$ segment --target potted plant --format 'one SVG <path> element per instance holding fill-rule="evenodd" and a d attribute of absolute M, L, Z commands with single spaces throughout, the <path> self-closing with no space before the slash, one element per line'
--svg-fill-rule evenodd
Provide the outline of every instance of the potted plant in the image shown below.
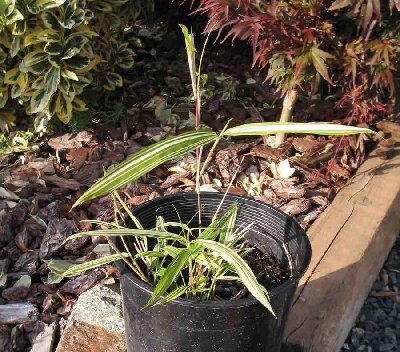
<path fill-rule="evenodd" d="M 193 36 L 183 27 L 185 36 L 196 106 L 196 129 L 143 148 L 107 173 L 76 201 L 74 207 L 100 196 L 112 193 L 126 213 L 113 223 L 93 222 L 103 229 L 71 235 L 66 241 L 89 236 L 106 236 L 115 254 L 76 265 L 68 262 L 54 260 L 47 262 L 50 269 L 49 282 L 56 282 L 84 271 L 117 260 L 120 271 L 128 352 L 156 352 L 160 351 L 183 352 L 217 352 L 229 351 L 254 352 L 279 351 L 284 327 L 291 301 L 300 277 L 304 274 L 311 257 L 311 248 L 306 234 L 292 218 L 268 205 L 248 198 L 228 194 L 229 186 L 225 193 L 200 193 L 200 178 L 220 140 L 237 136 L 261 136 L 279 133 L 311 133 L 327 135 L 339 135 L 374 132 L 369 129 L 330 124 L 263 123 L 247 124 L 230 128 L 226 126 L 220 134 L 200 125 L 200 69 L 196 71 Z M 196 192 L 176 194 L 157 198 L 131 210 L 116 191 L 120 187 L 143 176 L 159 165 L 195 150 L 197 155 Z M 212 146 L 202 166 L 201 147 L 212 143 Z"/>

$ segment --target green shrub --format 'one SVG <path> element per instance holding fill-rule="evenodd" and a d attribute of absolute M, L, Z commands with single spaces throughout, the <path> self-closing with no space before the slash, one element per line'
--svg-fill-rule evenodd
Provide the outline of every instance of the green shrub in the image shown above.
<path fill-rule="evenodd" d="M 144 8 L 142 0 L 12 0 L 0 0 L 0 108 L 3 108 L 10 99 L 17 99 L 25 108 L 27 114 L 36 116 L 35 125 L 39 131 L 55 115 L 64 123 L 68 123 L 74 111 L 84 111 L 87 105 L 80 97 L 85 87 L 92 84 L 101 86 L 106 90 L 113 90 L 123 85 L 123 77 L 117 72 L 132 68 L 134 60 L 134 52 L 131 45 L 124 41 L 124 34 L 127 27 Z"/>

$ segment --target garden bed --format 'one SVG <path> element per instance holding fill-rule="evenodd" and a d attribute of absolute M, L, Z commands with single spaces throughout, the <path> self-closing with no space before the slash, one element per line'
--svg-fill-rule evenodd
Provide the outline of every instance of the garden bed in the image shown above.
<path fill-rule="evenodd" d="M 31 346 L 40 332 L 52 336 L 51 341 L 62 333 L 69 315 L 79 295 L 99 283 L 108 285 L 118 282 L 118 274 L 113 266 L 97 269 L 55 285 L 42 283 L 48 272 L 45 260 L 56 259 L 69 259 L 78 263 L 95 258 L 103 253 L 105 239 L 74 241 L 64 247 L 61 243 L 75 231 L 88 231 L 92 226 L 79 222 L 85 219 L 114 221 L 114 202 L 110 195 L 70 211 L 73 202 L 110 167 L 146 145 L 192 127 L 194 110 L 190 95 L 189 74 L 180 68 L 187 67 L 183 47 L 176 48 L 177 33 L 157 46 L 157 55 L 143 48 L 129 77 L 133 79 L 124 90 L 123 110 L 115 99 L 109 103 L 109 123 L 93 125 L 83 119 L 72 122 L 71 126 L 77 130 L 84 127 L 89 131 L 65 134 L 61 133 L 20 148 L 21 152 L 2 155 L 0 159 L 0 241 L 0 280 L 3 285 L 0 300 L 3 309 L 17 303 L 19 315 L 12 320 L 0 320 L 0 350 L 23 350 Z M 267 139 L 251 139 L 230 141 L 221 143 L 203 179 L 203 191 L 225 191 L 234 177 L 231 193 L 249 196 L 272 205 L 293 216 L 306 229 L 322 214 L 329 213 L 333 206 L 324 211 L 364 160 L 366 154 L 377 142 L 366 137 L 335 138 L 306 136 L 302 137 L 290 137 L 279 149 L 269 148 Z M 221 52 L 211 52 L 203 70 L 208 74 L 203 110 L 203 121 L 219 132 L 231 117 L 233 125 L 251 122 L 274 121 L 280 109 L 273 104 L 280 98 L 262 83 L 265 77 L 250 72 L 250 58 L 226 48 Z M 150 199 L 180 191 L 194 191 L 195 158 L 188 154 L 184 159 L 161 166 L 138 182 L 133 183 L 124 188 L 121 193 L 129 205 L 134 207 Z M 295 122 L 316 121 L 329 116 L 329 120 L 343 118 L 346 114 L 329 101 L 316 101 L 309 97 L 301 97 L 295 115 Z M 351 214 L 343 212 L 344 204 L 339 203 L 337 217 L 332 220 L 332 234 L 319 236 L 322 254 L 334 241 L 336 228 L 347 221 Z M 361 196 L 374 179 L 356 177 L 338 196 L 340 202 L 348 187 L 356 187 L 354 195 L 348 198 L 350 204 Z M 392 144 L 384 141 L 379 154 L 388 157 L 392 152 Z M 400 126 L 382 124 L 382 131 L 392 130 L 399 135 Z M 313 227 L 310 233 L 314 241 L 320 232 Z M 317 255 L 313 258 L 318 262 L 322 257 L 315 248 Z M 386 192 L 378 185 L 375 192 Z M 386 163 L 375 156 L 376 163 Z M 171 57 L 177 59 L 171 66 Z M 376 270 L 382 264 L 378 260 Z"/>

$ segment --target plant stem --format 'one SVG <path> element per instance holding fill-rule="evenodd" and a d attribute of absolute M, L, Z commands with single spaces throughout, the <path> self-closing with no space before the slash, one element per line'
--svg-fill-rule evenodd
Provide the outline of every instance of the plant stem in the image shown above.
<path fill-rule="evenodd" d="M 295 89 L 290 89 L 286 94 L 284 99 L 283 104 L 280 120 L 281 123 L 290 122 L 292 121 L 292 117 L 294 108 L 298 98 L 298 91 Z M 278 133 L 280 134 L 276 134 L 275 147 L 278 147 L 284 142 L 285 138 L 285 134 L 283 133 Z"/>
<path fill-rule="evenodd" d="M 229 124 L 231 120 L 231 118 L 226 124 L 221 132 L 215 141 L 207 156 L 207 157 L 200 172 L 200 177 L 203 175 L 208 165 L 212 158 L 213 153 L 215 149 L 219 143 L 224 134 L 224 133 L 228 127 Z"/>

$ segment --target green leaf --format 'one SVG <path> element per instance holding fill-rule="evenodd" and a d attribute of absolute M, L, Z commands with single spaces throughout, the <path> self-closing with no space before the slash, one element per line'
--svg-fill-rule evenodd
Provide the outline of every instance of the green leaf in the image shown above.
<path fill-rule="evenodd" d="M 189 33 L 188 27 L 182 24 L 179 24 L 179 27 L 180 26 L 186 42 L 191 52 L 195 54 L 196 50 L 193 40 L 193 34 L 191 33 Z"/>
<path fill-rule="evenodd" d="M 12 84 L 16 83 L 20 73 L 20 71 L 18 67 L 16 67 L 6 72 L 4 76 L 4 82 L 7 84 Z"/>
<path fill-rule="evenodd" d="M 36 14 L 49 9 L 56 7 L 58 7 L 63 4 L 66 0 L 34 0 L 28 2 L 28 6 L 27 7 L 29 11 L 33 14 Z"/>
<path fill-rule="evenodd" d="M 52 95 L 57 89 L 60 82 L 60 68 L 56 67 L 52 67 L 46 74 L 44 79 L 45 81 L 46 90 L 49 95 Z"/>
<path fill-rule="evenodd" d="M 220 234 L 220 242 L 228 244 L 229 243 L 233 240 L 233 236 L 235 228 L 237 216 L 238 206 L 236 202 L 235 204 L 231 206 L 229 215 L 227 220 L 222 226 L 222 228 Z"/>
<path fill-rule="evenodd" d="M 74 34 L 74 35 L 69 36 L 66 40 L 65 45 L 64 43 L 65 51 L 63 57 L 63 59 L 67 59 L 72 57 L 78 54 L 82 49 L 82 48 L 89 40 L 87 37 Z"/>
<path fill-rule="evenodd" d="M 123 162 L 115 167 L 112 171 L 108 173 L 93 185 L 75 202 L 74 207 L 84 202 L 106 194 L 110 193 L 128 183 L 136 180 L 150 171 L 167 161 L 172 160 L 189 152 L 200 146 L 208 143 L 216 139 L 217 135 L 210 129 L 203 128 L 196 131 L 191 131 L 156 143 L 144 148 L 130 156 Z"/>
<path fill-rule="evenodd" d="M 275 316 L 273 309 L 270 303 L 268 295 L 265 289 L 262 285 L 258 283 L 257 279 L 253 272 L 249 266 L 236 252 L 225 245 L 214 241 L 201 239 L 198 239 L 193 241 L 193 242 L 201 245 L 215 252 L 233 267 L 235 272 L 240 278 L 243 284 L 256 299 L 262 304 Z"/>
<path fill-rule="evenodd" d="M 85 57 L 79 56 L 75 56 L 73 57 L 65 60 L 65 61 L 71 69 L 77 70 L 82 69 L 86 67 L 90 64 L 90 59 Z"/>
<path fill-rule="evenodd" d="M 60 24 L 59 20 L 55 14 L 51 12 L 43 12 L 41 15 L 41 17 L 45 26 L 50 29 L 57 31 L 60 31 L 62 28 Z"/>
<path fill-rule="evenodd" d="M 63 50 L 63 46 L 58 43 L 53 43 L 49 42 L 48 44 L 47 42 L 44 48 L 44 51 L 50 55 L 60 55 Z"/>
<path fill-rule="evenodd" d="M 15 22 L 14 27 L 12 33 L 15 36 L 20 36 L 25 33 L 27 26 L 27 24 L 25 20 L 19 20 Z"/>
<path fill-rule="evenodd" d="M 236 218 L 237 208 L 238 207 L 236 203 L 235 203 L 227 209 L 224 213 L 215 220 L 200 234 L 198 238 L 203 239 L 212 240 L 216 240 L 217 236 L 221 234 L 221 229 L 226 229 L 226 228 L 231 221 L 232 217 Z"/>
<path fill-rule="evenodd" d="M 30 109 L 30 113 L 34 114 L 43 111 L 47 105 L 51 97 L 52 96 L 45 91 L 43 90 L 38 90 L 32 95 Z"/>
<path fill-rule="evenodd" d="M 170 287 L 176 280 L 180 274 L 184 267 L 188 265 L 188 260 L 191 255 L 191 251 L 188 249 L 183 249 L 173 260 L 168 266 L 165 271 L 163 275 L 157 284 L 151 297 L 146 305 L 146 307 L 156 304 L 159 299 Z"/>
<path fill-rule="evenodd" d="M 32 52 L 31 52 L 26 55 L 23 60 L 24 62 L 25 67 L 29 68 L 29 67 L 42 62 L 46 60 L 48 58 L 48 54 L 47 53 L 42 51 L 43 50 L 37 50 Z"/>
<path fill-rule="evenodd" d="M 180 297 L 186 293 L 189 289 L 189 287 L 187 286 L 179 286 L 174 290 L 164 297 L 160 298 L 158 301 L 154 303 L 154 307 L 156 305 L 160 305 L 165 304 L 171 301 Z"/>
<path fill-rule="evenodd" d="M 333 85 L 332 81 L 330 79 L 327 67 L 325 63 L 325 60 L 335 58 L 332 55 L 319 49 L 315 46 L 310 51 L 312 61 L 315 68 L 320 75 L 327 81 L 331 84 Z"/>
<path fill-rule="evenodd" d="M 116 87 L 122 87 L 123 85 L 123 81 L 122 76 L 116 73 L 109 73 L 106 75 L 106 79 L 108 83 Z"/>
<path fill-rule="evenodd" d="M 49 68 L 50 65 L 48 61 L 46 60 L 41 62 L 40 62 L 29 67 L 28 70 L 28 71 L 33 73 L 37 75 L 41 75 L 45 73 Z"/>
<path fill-rule="evenodd" d="M 15 57 L 23 47 L 24 45 L 24 37 L 22 36 L 14 36 L 12 42 L 10 53 L 11 58 L 12 57 Z"/>
<path fill-rule="evenodd" d="M 24 18 L 22 14 L 15 8 L 14 8 L 11 14 L 7 17 L 7 22 L 6 20 L 7 25 L 10 25 L 18 21 L 24 20 Z"/>
<path fill-rule="evenodd" d="M 61 75 L 65 78 L 72 80 L 77 81 L 79 80 L 78 76 L 74 72 L 64 69 L 61 71 Z"/>
<path fill-rule="evenodd" d="M 158 239 L 170 240 L 174 241 L 185 242 L 182 236 L 172 233 L 164 231 L 158 231 L 152 230 L 119 228 L 119 229 L 112 228 L 110 229 L 100 230 L 96 230 L 92 231 L 82 232 L 69 236 L 63 243 L 64 244 L 70 241 L 78 238 L 91 237 L 105 237 L 128 236 L 133 236 L 141 238 L 146 238 L 148 237 Z"/>
<path fill-rule="evenodd" d="M 0 16 L 4 16 L 7 17 L 13 12 L 15 5 L 15 0 L 1 0 L 0 3 Z"/>
<path fill-rule="evenodd" d="M 362 128 L 344 125 L 325 123 L 291 123 L 269 122 L 263 123 L 253 123 L 236 126 L 225 131 L 224 136 L 254 136 L 267 135 L 279 133 L 313 134 L 322 135 L 337 136 L 359 134 L 363 133 L 366 134 L 377 134 L 377 133 L 367 128 Z"/>

